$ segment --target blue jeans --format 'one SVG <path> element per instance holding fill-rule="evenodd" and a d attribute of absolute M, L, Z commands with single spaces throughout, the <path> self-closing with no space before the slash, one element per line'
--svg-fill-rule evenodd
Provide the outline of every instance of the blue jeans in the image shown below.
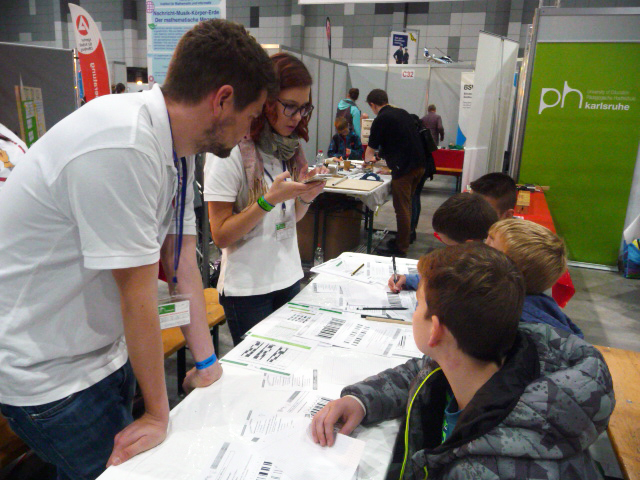
<path fill-rule="evenodd" d="M 45 461 L 57 466 L 57 480 L 92 480 L 98 477 L 105 469 L 113 448 L 115 435 L 134 421 L 131 413 L 135 386 L 135 377 L 128 361 L 124 366 L 101 381 L 88 388 L 57 401 L 42 405 L 23 407 L 0 404 L 0 409 L 14 432 Z"/>
<path fill-rule="evenodd" d="M 300 290 L 300 282 L 298 281 L 291 286 L 284 289 L 260 295 L 242 296 L 227 296 L 222 293 L 219 300 L 224 309 L 226 317 L 232 337 L 234 345 L 240 343 L 244 334 L 265 318 L 283 305 L 292 300 Z"/>

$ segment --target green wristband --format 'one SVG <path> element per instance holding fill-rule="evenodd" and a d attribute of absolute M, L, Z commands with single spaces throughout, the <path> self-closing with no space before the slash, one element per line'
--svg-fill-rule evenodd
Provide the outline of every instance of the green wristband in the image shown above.
<path fill-rule="evenodd" d="M 269 212 L 274 208 L 274 205 L 272 205 L 263 197 L 265 196 L 262 196 L 258 198 L 257 203 L 264 211 Z"/>

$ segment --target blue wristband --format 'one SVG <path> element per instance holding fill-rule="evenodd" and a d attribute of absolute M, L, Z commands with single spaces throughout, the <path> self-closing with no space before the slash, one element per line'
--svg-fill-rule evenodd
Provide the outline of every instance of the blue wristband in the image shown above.
<path fill-rule="evenodd" d="M 217 357 L 215 353 L 208 358 L 200 362 L 196 362 L 195 365 L 197 370 L 201 370 L 207 368 L 212 365 L 217 361 Z"/>

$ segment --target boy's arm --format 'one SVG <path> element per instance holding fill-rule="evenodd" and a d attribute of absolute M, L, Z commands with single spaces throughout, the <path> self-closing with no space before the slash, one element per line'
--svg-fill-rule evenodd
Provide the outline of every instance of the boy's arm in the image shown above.
<path fill-rule="evenodd" d="M 363 148 L 359 135 L 354 134 L 352 137 L 353 140 L 352 145 L 350 158 L 355 159 L 361 159 L 363 154 Z"/>
<path fill-rule="evenodd" d="M 416 290 L 418 289 L 420 278 L 419 274 L 407 274 L 406 276 L 406 280 L 405 285 L 407 289 Z"/>
<path fill-rule="evenodd" d="M 358 136 L 356 137 L 360 138 L 361 128 L 361 114 L 360 110 L 356 107 L 352 107 L 351 110 L 353 125 L 354 133 Z"/>
<path fill-rule="evenodd" d="M 366 425 L 402 416 L 406 410 L 411 383 L 423 367 L 425 357 L 412 359 L 403 364 L 391 369 L 386 370 L 359 383 L 344 388 L 341 393 L 341 397 L 349 395 L 353 396 L 360 400 L 364 406 L 367 412 L 361 424 Z"/>

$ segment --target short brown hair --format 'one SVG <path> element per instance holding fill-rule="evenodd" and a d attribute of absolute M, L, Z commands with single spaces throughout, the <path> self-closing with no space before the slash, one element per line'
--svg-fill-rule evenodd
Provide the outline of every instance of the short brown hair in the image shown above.
<path fill-rule="evenodd" d="M 451 332 L 462 352 L 478 360 L 500 364 L 513 345 L 521 315 L 525 292 L 523 276 L 514 263 L 501 252 L 478 242 L 452 246 L 434 251 L 419 260 L 418 269 L 422 279 L 420 287 L 425 292 L 428 318 L 434 315 L 438 316 L 440 322 Z"/>
<path fill-rule="evenodd" d="M 200 102 L 210 93 L 225 85 L 231 85 L 234 90 L 234 107 L 240 110 L 258 99 L 264 90 L 271 92 L 276 88 L 276 79 L 272 64 L 263 48 L 250 36 L 242 25 L 221 19 L 200 22 L 182 36 L 173 54 L 162 89 L 164 95 L 172 100 L 192 105 Z"/>
<path fill-rule="evenodd" d="M 348 94 L 349 98 L 355 101 L 359 98 L 359 89 L 357 88 L 351 88 L 350 90 L 349 88 Z"/>
<path fill-rule="evenodd" d="M 459 244 L 470 240 L 484 240 L 487 236 L 491 225 L 498 221 L 498 215 L 488 202 L 478 194 L 459 193 L 446 200 L 435 212 L 432 219 L 432 226 L 435 232 L 444 234 Z"/>
<path fill-rule="evenodd" d="M 367 95 L 366 102 L 369 104 L 373 104 L 378 106 L 382 106 L 388 104 L 388 96 L 385 90 L 379 89 L 374 89 Z"/>
<path fill-rule="evenodd" d="M 280 52 L 269 57 L 272 63 L 279 81 L 278 87 L 265 103 L 262 114 L 253 121 L 251 128 L 251 138 L 255 141 L 257 141 L 264 126 L 269 118 L 274 123 L 277 119 L 277 113 L 276 108 L 278 108 L 277 96 L 281 90 L 289 88 L 312 86 L 312 78 L 307 68 L 301 60 L 290 54 L 284 52 Z M 308 132 L 308 124 L 312 116 L 310 115 L 301 119 L 294 132 L 306 141 L 309 139 Z M 312 103 L 312 97 L 310 92 L 309 102 Z"/>
<path fill-rule="evenodd" d="M 517 200 L 517 187 L 515 181 L 507 174 L 497 172 L 493 172 L 485 175 L 470 183 L 470 186 L 473 192 L 496 200 L 500 216 L 510 209 L 515 209 Z"/>
<path fill-rule="evenodd" d="M 339 132 L 349 127 L 349 124 L 345 117 L 337 117 L 334 122 L 334 125 L 337 131 Z"/>
<path fill-rule="evenodd" d="M 527 294 L 539 294 L 551 287 L 567 269 L 566 249 L 563 240 L 548 229 L 531 221 L 513 218 L 502 220 L 493 225 L 489 231 L 490 236 L 499 235 L 502 242 L 505 247 L 505 252 L 515 263 L 522 272 L 525 280 Z"/>
<path fill-rule="evenodd" d="M 436 106 L 433 104 L 432 104 L 428 106 L 428 111 L 430 112 L 434 111 L 435 113 L 436 109 Z"/>

